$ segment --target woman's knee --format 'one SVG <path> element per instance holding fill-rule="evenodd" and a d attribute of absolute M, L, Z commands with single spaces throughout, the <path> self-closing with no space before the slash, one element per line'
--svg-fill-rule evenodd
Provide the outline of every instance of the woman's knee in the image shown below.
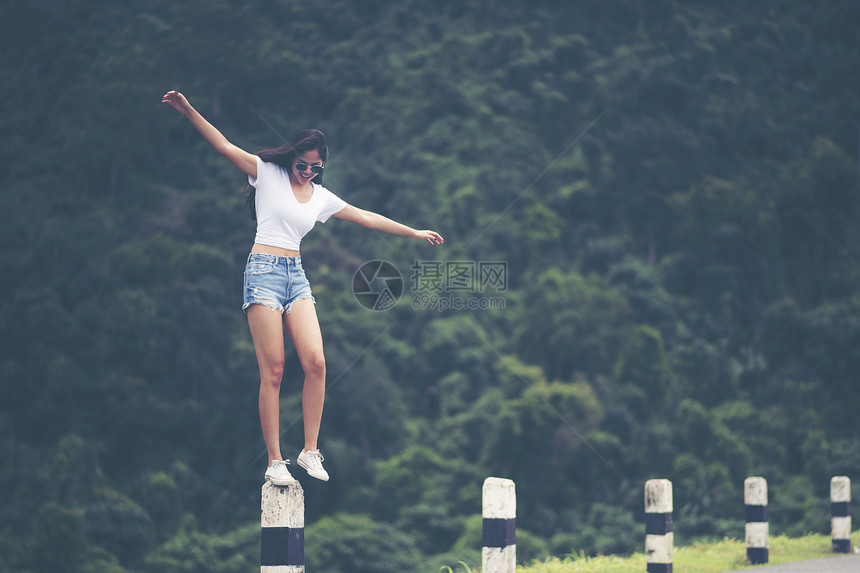
<path fill-rule="evenodd" d="M 261 385 L 277 388 L 279 388 L 282 381 L 284 370 L 284 363 L 276 363 L 268 364 L 260 368 Z"/>
<path fill-rule="evenodd" d="M 314 353 L 304 360 L 303 368 L 307 378 L 325 379 L 326 365 L 324 355 L 321 353 Z"/>

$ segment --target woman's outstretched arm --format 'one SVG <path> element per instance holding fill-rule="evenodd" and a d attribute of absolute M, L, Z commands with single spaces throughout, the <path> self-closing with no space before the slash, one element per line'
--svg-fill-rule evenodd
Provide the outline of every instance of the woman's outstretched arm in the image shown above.
<path fill-rule="evenodd" d="M 169 91 L 163 97 L 162 103 L 169 104 L 188 118 L 191 123 L 214 149 L 223 155 L 244 173 L 253 177 L 257 177 L 257 167 L 256 156 L 251 154 L 232 144 L 220 132 L 192 107 L 186 98 L 181 93 L 174 91 Z"/>
<path fill-rule="evenodd" d="M 349 221 L 363 226 L 369 228 L 393 234 L 400 235 L 427 241 L 431 244 L 440 245 L 445 241 L 437 232 L 429 230 L 417 230 L 392 220 L 377 213 L 357 208 L 350 205 L 348 205 L 332 216 L 339 219 Z"/>

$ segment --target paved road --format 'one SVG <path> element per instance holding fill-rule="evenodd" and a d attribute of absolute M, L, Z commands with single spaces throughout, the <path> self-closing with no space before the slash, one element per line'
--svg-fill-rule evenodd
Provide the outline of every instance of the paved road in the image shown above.
<path fill-rule="evenodd" d="M 807 561 L 765 566 L 729 572 L 726 573 L 860 573 L 860 553 L 826 558 Z"/>

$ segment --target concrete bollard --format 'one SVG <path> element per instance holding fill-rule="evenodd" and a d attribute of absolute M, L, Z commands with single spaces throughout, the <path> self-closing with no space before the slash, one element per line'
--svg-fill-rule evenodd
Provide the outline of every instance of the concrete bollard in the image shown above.
<path fill-rule="evenodd" d="M 484 481 L 482 492 L 483 500 L 483 512 L 482 573 L 515 573 L 516 565 L 515 527 L 516 507 L 515 483 L 511 480 L 491 477 Z"/>
<path fill-rule="evenodd" d="M 300 483 L 296 481 L 286 486 L 276 486 L 267 482 L 262 486 L 261 509 L 261 573 L 304 573 L 304 499 L 303 490 Z"/>
<path fill-rule="evenodd" d="M 849 553 L 851 549 L 851 536 L 852 528 L 850 512 L 851 486 L 849 477 L 837 476 L 831 479 L 830 489 L 831 507 L 831 517 L 832 551 L 839 553 Z"/>
<path fill-rule="evenodd" d="M 750 564 L 761 564 L 768 563 L 769 557 L 768 551 L 769 531 L 767 509 L 768 497 L 766 480 L 761 477 L 748 477 L 744 483 L 744 497 L 746 517 L 745 533 L 747 553 L 747 559 Z"/>
<path fill-rule="evenodd" d="M 673 491 L 671 481 L 664 479 L 654 479 L 646 481 L 645 487 L 646 543 L 647 573 L 673 573 L 673 552 L 674 546 L 672 513 L 673 509 Z"/>

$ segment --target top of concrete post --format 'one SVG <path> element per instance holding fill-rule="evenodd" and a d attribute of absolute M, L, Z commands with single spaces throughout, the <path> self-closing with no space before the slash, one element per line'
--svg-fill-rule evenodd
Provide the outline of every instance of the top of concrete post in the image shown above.
<path fill-rule="evenodd" d="M 830 491 L 831 501 L 836 502 L 851 502 L 851 491 L 850 478 L 843 476 L 836 476 L 831 479 Z"/>
<path fill-rule="evenodd" d="M 483 486 L 483 518 L 511 519 L 516 517 L 516 500 L 515 485 L 512 480 L 499 478 L 490 477 L 485 480 Z"/>
<path fill-rule="evenodd" d="M 671 513 L 673 510 L 673 490 L 671 481 L 667 479 L 651 479 L 646 482 L 645 487 L 645 513 Z"/>
<path fill-rule="evenodd" d="M 268 482 L 262 486 L 261 505 L 261 521 L 262 527 L 287 527 L 295 529 L 304 528 L 304 499 L 303 490 L 299 482 L 296 481 L 286 486 L 276 486 Z"/>
<path fill-rule="evenodd" d="M 768 498 L 767 481 L 762 477 L 757 477 L 748 477 L 744 482 L 744 501 L 746 505 L 768 505 Z"/>

